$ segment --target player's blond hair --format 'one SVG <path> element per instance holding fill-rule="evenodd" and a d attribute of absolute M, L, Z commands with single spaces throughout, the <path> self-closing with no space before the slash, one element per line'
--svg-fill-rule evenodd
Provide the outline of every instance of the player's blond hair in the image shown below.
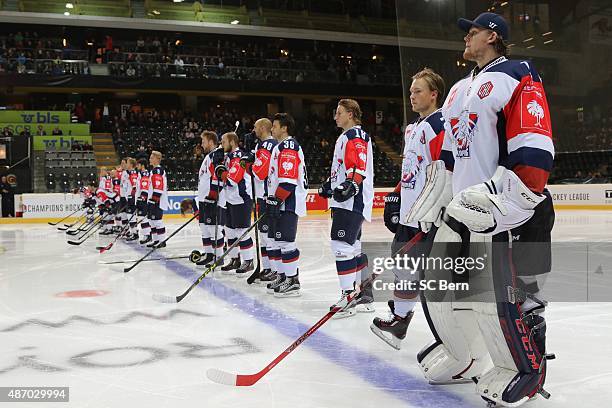
<path fill-rule="evenodd" d="M 426 82 L 428 86 L 430 91 L 437 91 L 436 103 L 436 107 L 440 107 L 444 103 L 445 89 L 445 83 L 442 77 L 433 70 L 429 68 L 424 68 L 411 77 L 413 80 L 422 79 Z"/>
<path fill-rule="evenodd" d="M 158 151 L 155 151 L 155 150 L 151 152 L 151 154 L 157 157 L 161 160 L 163 157 L 162 153 Z"/>
<path fill-rule="evenodd" d="M 239 139 L 238 135 L 234 132 L 228 132 L 224 134 L 221 136 L 227 138 L 230 143 L 235 145 L 238 146 L 239 144 Z"/>
<path fill-rule="evenodd" d="M 264 117 L 259 119 L 255 122 L 255 125 L 259 124 L 264 127 L 267 132 L 270 132 L 272 128 L 272 123 L 269 119 Z"/>
<path fill-rule="evenodd" d="M 358 102 L 352 99 L 341 99 L 338 103 L 338 105 L 343 107 L 347 112 L 352 113 L 353 121 L 357 124 L 361 124 L 362 112 Z"/>

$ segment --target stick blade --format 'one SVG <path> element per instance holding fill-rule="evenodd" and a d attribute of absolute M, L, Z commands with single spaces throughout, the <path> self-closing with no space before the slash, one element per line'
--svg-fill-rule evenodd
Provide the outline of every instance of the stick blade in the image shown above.
<path fill-rule="evenodd" d="M 237 381 L 237 375 L 229 373 L 225 371 L 213 368 L 206 370 L 206 375 L 208 379 L 216 383 L 221 384 L 232 386 L 238 386 Z"/>
<path fill-rule="evenodd" d="M 254 283 L 256 279 L 260 277 L 260 266 L 258 265 L 255 271 L 247 278 L 246 282 L 250 285 Z"/>
<path fill-rule="evenodd" d="M 161 303 L 178 303 L 178 300 L 176 296 L 172 296 L 161 294 L 153 294 L 152 297 L 154 301 Z"/>
<path fill-rule="evenodd" d="M 71 245 L 79 245 L 83 242 L 81 240 L 81 242 L 69 240 L 66 242 Z"/>

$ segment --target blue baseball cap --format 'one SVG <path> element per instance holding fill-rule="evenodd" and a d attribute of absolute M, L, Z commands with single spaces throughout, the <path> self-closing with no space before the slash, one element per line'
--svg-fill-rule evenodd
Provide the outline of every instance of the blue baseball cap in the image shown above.
<path fill-rule="evenodd" d="M 509 28 L 504 18 L 499 14 L 488 12 L 484 12 L 475 19 L 473 21 L 463 18 L 458 19 L 458 25 L 463 31 L 468 32 L 473 27 L 477 27 L 491 30 L 497 33 L 503 40 L 508 41 L 509 39 Z"/>

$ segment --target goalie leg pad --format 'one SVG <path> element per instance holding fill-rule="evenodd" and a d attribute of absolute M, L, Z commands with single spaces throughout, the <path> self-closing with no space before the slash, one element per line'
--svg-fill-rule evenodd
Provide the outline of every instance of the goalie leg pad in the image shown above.
<path fill-rule="evenodd" d="M 449 383 L 461 381 L 480 375 L 492 366 L 484 340 L 480 334 L 475 313 L 472 309 L 473 302 L 462 302 L 454 300 L 451 292 L 432 291 L 426 290 L 421 293 L 421 299 L 425 316 L 435 339 L 434 342 L 419 352 L 417 359 L 424 375 L 431 383 Z M 441 225 L 435 233 L 434 244 L 431 250 L 430 257 L 460 256 L 466 248 L 463 244 L 469 235 L 465 226 L 461 227 L 455 222 L 442 221 Z M 427 270 L 421 273 L 421 279 L 447 279 L 448 271 Z"/>
<path fill-rule="evenodd" d="M 492 277 L 496 302 L 483 302 L 475 304 L 475 310 L 478 314 L 478 324 L 495 367 L 478 378 L 477 391 L 483 398 L 502 406 L 516 407 L 522 404 L 537 393 L 547 396 L 543 388 L 546 372 L 545 337 L 546 328 L 544 318 L 539 313 L 543 311 L 543 303 L 530 310 L 526 310 L 527 302 L 521 304 L 515 297 L 510 297 L 516 278 L 512 262 L 511 246 L 507 243 L 513 238 L 506 232 L 495 236 L 491 262 L 494 269 Z"/>

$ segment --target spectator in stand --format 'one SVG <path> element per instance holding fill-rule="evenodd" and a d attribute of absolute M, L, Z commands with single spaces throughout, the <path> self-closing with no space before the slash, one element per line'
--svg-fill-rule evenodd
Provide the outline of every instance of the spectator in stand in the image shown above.
<path fill-rule="evenodd" d="M 113 40 L 112 36 L 106 34 L 105 39 L 105 62 L 109 61 L 110 54 L 112 53 L 114 49 L 113 44 Z"/>
<path fill-rule="evenodd" d="M 44 130 L 43 126 L 39 124 L 37 127 L 36 135 L 39 136 L 45 136 L 47 135 L 45 130 Z"/>
<path fill-rule="evenodd" d="M 144 159 L 146 160 L 147 159 L 149 155 L 148 155 L 144 145 L 140 145 L 137 152 L 134 155 L 135 159 L 139 160 Z"/>
<path fill-rule="evenodd" d="M 5 175 L 3 175 L 0 180 L 0 187 L 2 210 L 2 217 L 14 217 L 14 188 L 9 184 Z"/>
<path fill-rule="evenodd" d="M 74 112 L 78 122 L 80 123 L 84 123 L 85 121 L 85 109 L 82 102 L 78 102 L 76 106 L 75 105 L 75 110 Z"/>
<path fill-rule="evenodd" d="M 57 126 L 53 129 L 52 134 L 53 135 L 63 135 L 63 131 Z"/>
<path fill-rule="evenodd" d="M 30 137 L 31 135 L 29 128 L 30 127 L 24 127 L 24 128 L 19 134 L 20 137 Z"/>
<path fill-rule="evenodd" d="M 13 136 L 13 133 L 11 129 L 7 127 L 4 127 L 4 128 L 1 135 L 3 137 L 9 137 Z"/>

